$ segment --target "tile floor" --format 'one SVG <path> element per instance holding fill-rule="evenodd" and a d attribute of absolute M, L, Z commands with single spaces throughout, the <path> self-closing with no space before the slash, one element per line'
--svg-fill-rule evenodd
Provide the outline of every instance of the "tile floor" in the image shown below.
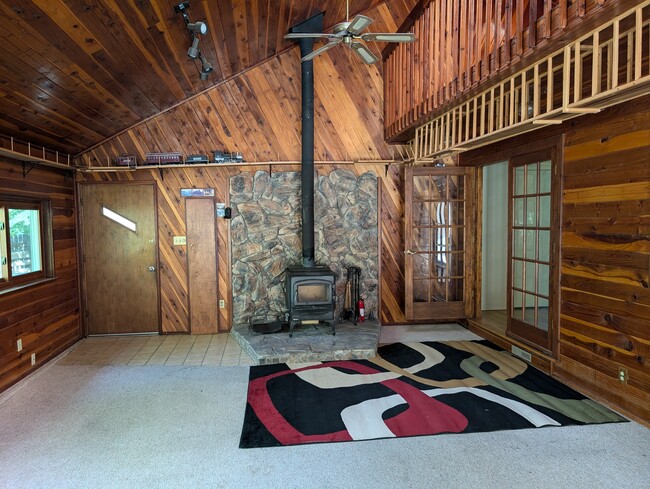
<path fill-rule="evenodd" d="M 96 365 L 100 366 L 117 365 L 145 365 L 224 366 L 253 365 L 254 361 L 250 357 L 228 333 L 211 335 L 119 336 L 89 337 L 78 342 L 72 350 L 57 362 L 60 365 Z"/>
<path fill-rule="evenodd" d="M 255 362 L 229 333 L 211 335 L 94 336 L 83 339 L 75 345 L 62 357 L 58 360 L 57 365 L 95 365 L 99 366 L 118 365 L 157 365 L 214 366 L 242 366 L 255 365 Z M 379 344 L 402 341 L 455 340 L 480 338 L 457 324 L 430 325 L 391 326 L 381 328 Z"/>

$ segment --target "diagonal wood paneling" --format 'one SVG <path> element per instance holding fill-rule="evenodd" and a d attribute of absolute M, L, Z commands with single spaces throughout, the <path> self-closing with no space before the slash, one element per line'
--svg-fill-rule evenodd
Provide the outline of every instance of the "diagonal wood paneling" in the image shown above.
<path fill-rule="evenodd" d="M 301 109 L 300 64 L 298 49 L 294 48 L 194 97 L 186 102 L 141 123 L 81 155 L 78 161 L 91 166 L 104 166 L 119 153 L 135 153 L 141 160 L 146 152 L 180 151 L 184 154 L 207 153 L 214 149 L 242 152 L 247 162 L 298 161 L 301 153 L 300 132 Z M 391 160 L 397 150 L 383 142 L 382 99 L 383 85 L 380 66 L 366 66 L 341 46 L 315 59 L 315 159 L 333 163 L 318 166 L 318 172 L 327 172 L 337 167 L 337 162 L 365 160 Z M 239 167 L 219 166 L 164 169 L 162 174 L 155 169 L 124 173 L 101 173 L 83 174 L 78 178 L 119 181 L 123 179 L 154 180 L 158 185 L 160 263 L 163 332 L 188 332 L 187 263 L 184 247 L 173 247 L 172 237 L 185 234 L 185 212 L 183 199 L 179 197 L 180 189 L 190 187 L 214 187 L 217 202 L 228 202 L 229 178 L 241 171 L 268 170 L 269 165 Z M 383 308 L 380 316 L 387 323 L 403 322 L 402 225 L 401 169 L 391 165 L 386 172 L 383 165 L 359 163 L 345 166 L 355 172 L 376 171 L 382 183 L 382 236 L 381 253 Z M 217 220 L 218 282 L 219 298 L 225 300 L 229 307 L 220 311 L 220 329 L 230 328 L 230 272 L 228 222 Z M 368 14 L 376 20 L 373 26 L 378 31 L 393 30 L 409 12 L 408 2 L 392 2 L 378 6 Z M 297 171 L 299 165 L 274 165 L 273 171 Z M 373 46 L 378 56 L 381 45 Z"/>
<path fill-rule="evenodd" d="M 208 24 L 208 34 L 200 41 L 200 48 L 214 67 L 214 72 L 206 82 L 199 79 L 196 62 L 186 56 L 190 37 L 181 16 L 172 10 L 177 0 L 97 0 L 90 2 L 71 0 L 0 0 L 0 134 L 20 138 L 61 151 L 74 154 L 102 141 L 135 124 L 229 79 L 293 46 L 282 38 L 291 26 L 321 11 L 325 11 L 324 24 L 326 29 L 345 19 L 345 2 L 334 0 L 311 2 L 292 0 L 191 0 L 188 12 L 192 21 L 202 20 Z M 365 11 L 377 20 L 371 30 L 389 29 L 394 32 L 417 0 L 350 0 L 350 15 Z"/>

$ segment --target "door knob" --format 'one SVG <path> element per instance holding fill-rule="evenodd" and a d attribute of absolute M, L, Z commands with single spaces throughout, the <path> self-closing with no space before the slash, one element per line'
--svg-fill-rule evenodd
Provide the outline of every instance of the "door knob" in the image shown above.
<path fill-rule="evenodd" d="M 149 266 L 148 269 L 150 272 L 154 272 L 156 270 L 155 266 Z"/>
<path fill-rule="evenodd" d="M 409 255 L 413 255 L 416 253 L 414 252 L 409 249 L 410 250 L 405 250 L 405 254 Z"/>

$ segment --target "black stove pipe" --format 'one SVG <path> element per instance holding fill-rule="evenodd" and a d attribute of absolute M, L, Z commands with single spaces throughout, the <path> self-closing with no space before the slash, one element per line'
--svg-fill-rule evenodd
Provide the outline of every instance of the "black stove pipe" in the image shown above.
<path fill-rule="evenodd" d="M 303 267 L 310 268 L 315 267 L 314 220 L 314 94 L 313 60 L 301 61 L 302 111 L 302 132 L 301 139 L 302 151 L 301 194 L 302 230 L 302 245 Z M 321 12 L 291 28 L 290 33 L 318 33 L 323 31 L 323 21 L 324 13 Z M 301 58 L 311 53 L 313 49 L 314 38 L 301 38 L 293 40 L 300 45 L 300 54 Z"/>
<path fill-rule="evenodd" d="M 302 163 L 301 178 L 301 184 L 302 194 L 301 198 L 302 224 L 302 251 L 304 267 L 315 267 L 314 220 L 314 93 L 313 60 L 301 61 L 302 93 L 302 134 L 301 138 L 302 152 L 301 159 Z M 312 52 L 313 46 L 313 39 L 300 39 L 299 43 L 301 54 L 301 58 Z"/>

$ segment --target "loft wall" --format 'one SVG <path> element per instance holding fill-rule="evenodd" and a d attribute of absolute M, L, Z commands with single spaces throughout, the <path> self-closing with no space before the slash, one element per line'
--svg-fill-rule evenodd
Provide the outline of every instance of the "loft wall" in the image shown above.
<path fill-rule="evenodd" d="M 59 170 L 36 167 L 24 176 L 22 163 L 10 161 L 0 157 L 0 193 L 43 200 L 51 199 L 55 279 L 43 284 L 31 286 L 17 291 L 0 294 L 0 391 L 4 390 L 70 346 L 81 338 L 79 315 L 77 272 L 77 254 L 75 234 L 76 223 L 73 178 Z M 17 352 L 17 339 L 22 339 L 23 351 Z M 36 365 L 31 365 L 31 354 L 36 353 Z"/>
<path fill-rule="evenodd" d="M 88 173 L 77 174 L 80 181 L 156 181 L 158 185 L 158 211 L 162 331 L 168 333 L 189 332 L 187 285 L 187 260 L 185 247 L 173 245 L 173 236 L 185 234 L 185 202 L 180 196 L 180 188 L 201 187 L 215 188 L 215 201 L 228 204 L 229 179 L 243 172 L 300 171 L 299 165 L 276 162 L 298 162 L 300 158 L 300 64 L 298 49 L 294 48 L 168 111 L 146 121 L 80 155 L 79 163 L 91 166 L 107 165 L 112 158 L 123 153 L 136 154 L 141 161 L 146 152 L 180 151 L 184 154 L 207 153 L 211 150 L 240 151 L 248 162 L 260 162 L 260 165 L 181 168 L 138 170 L 134 172 Z M 403 245 L 399 244 L 403 211 L 400 190 L 399 167 L 365 160 L 392 160 L 398 150 L 383 141 L 383 84 L 380 64 L 368 67 L 342 46 L 314 59 L 315 87 L 315 154 L 317 174 L 327 175 L 337 168 L 349 169 L 357 176 L 370 171 L 377 175 L 382 204 L 377 221 L 382 232 L 380 274 L 383 309 L 380 316 L 386 322 L 403 322 L 403 280 L 400 280 Z M 231 325 L 230 233 L 228 221 L 217 219 L 218 299 L 226 300 L 226 308 L 219 310 L 219 329 L 226 332 Z M 373 26 L 377 31 L 395 31 L 409 12 L 406 2 L 389 2 L 367 14 L 376 20 Z M 386 250 L 395 256 L 385 256 Z"/>

